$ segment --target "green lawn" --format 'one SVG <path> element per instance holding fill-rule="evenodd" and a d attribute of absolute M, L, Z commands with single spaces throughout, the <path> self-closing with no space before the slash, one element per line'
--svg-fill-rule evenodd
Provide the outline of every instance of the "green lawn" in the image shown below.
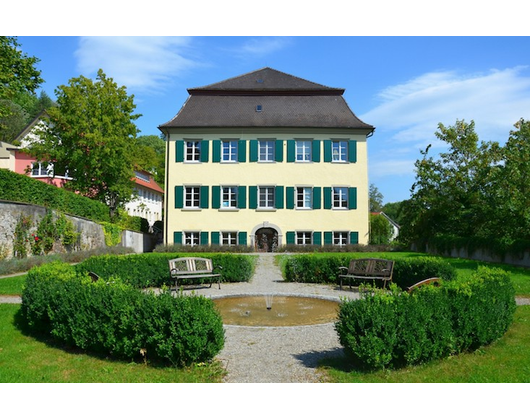
<path fill-rule="evenodd" d="M 472 353 L 463 354 L 439 361 L 434 361 L 424 365 L 410 367 L 397 370 L 384 370 L 372 373 L 363 373 L 348 364 L 345 358 L 329 359 L 322 362 L 320 368 L 325 374 L 329 382 L 353 383 L 516 383 L 530 383 L 530 320 L 530 306 L 519 306 L 516 311 L 513 323 L 506 334 L 497 341 Z"/>
<path fill-rule="evenodd" d="M 197 365 L 189 368 L 155 367 L 141 363 L 117 361 L 106 358 L 100 358 L 81 351 L 58 346 L 49 339 L 45 338 L 37 338 L 24 334 L 18 326 L 17 317 L 20 305 L 10 304 L 0 304 L 0 383 L 156 383 L 212 383 L 221 382 L 225 372 L 219 363 Z"/>

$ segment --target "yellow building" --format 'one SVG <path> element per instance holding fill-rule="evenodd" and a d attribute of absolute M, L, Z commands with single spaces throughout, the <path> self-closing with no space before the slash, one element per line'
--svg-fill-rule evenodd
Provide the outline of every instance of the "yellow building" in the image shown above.
<path fill-rule="evenodd" d="M 269 68 L 259 70 L 203 87 L 188 89 L 189 97 L 177 115 L 159 128 L 166 135 L 165 244 L 204 245 L 250 245 L 257 249 L 270 251 L 287 244 L 339 245 L 368 243 L 369 217 L 367 139 L 375 128 L 359 120 L 350 109 L 342 96 L 344 89 L 327 87 Z"/>

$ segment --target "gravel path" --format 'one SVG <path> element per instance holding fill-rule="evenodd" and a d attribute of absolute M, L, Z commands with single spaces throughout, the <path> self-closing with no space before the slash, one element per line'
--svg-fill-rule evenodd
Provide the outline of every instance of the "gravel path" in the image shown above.
<path fill-rule="evenodd" d="M 224 382 L 243 383 L 297 383 L 320 382 L 321 378 L 316 371 L 318 359 L 342 355 L 342 349 L 332 323 L 318 325 L 281 327 L 250 327 L 225 325 L 225 346 L 218 356 L 228 372 Z M 304 284 L 284 282 L 280 270 L 274 263 L 274 254 L 259 254 L 259 259 L 254 276 L 249 283 L 222 284 L 221 291 L 216 286 L 206 289 L 196 289 L 195 293 L 214 298 L 219 296 L 228 295 L 262 294 L 328 297 L 335 300 L 342 296 L 357 297 L 356 293 L 349 291 L 341 291 L 331 286 Z"/>

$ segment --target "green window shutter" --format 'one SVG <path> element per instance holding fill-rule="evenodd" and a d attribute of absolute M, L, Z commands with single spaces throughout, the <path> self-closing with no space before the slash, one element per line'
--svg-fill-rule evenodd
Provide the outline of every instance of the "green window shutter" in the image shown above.
<path fill-rule="evenodd" d="M 245 209 L 246 207 L 246 187 L 244 186 L 239 186 L 238 188 L 237 207 L 240 209 Z"/>
<path fill-rule="evenodd" d="M 357 161 L 357 141 L 353 140 L 349 140 L 348 145 L 348 161 L 351 163 L 356 163 Z"/>
<path fill-rule="evenodd" d="M 282 186 L 276 186 L 275 189 L 275 198 L 274 196 L 275 204 L 275 208 L 278 209 L 283 209 L 284 207 L 284 187 Z"/>
<path fill-rule="evenodd" d="M 321 209 L 321 205 L 322 197 L 321 199 L 322 191 L 321 187 L 313 187 L 312 208 L 315 209 Z"/>
<path fill-rule="evenodd" d="M 238 162 L 242 163 L 245 162 L 246 162 L 246 140 L 239 140 L 238 143 Z"/>
<path fill-rule="evenodd" d="M 219 163 L 221 159 L 221 141 L 219 140 L 213 140 L 212 143 L 212 162 Z"/>
<path fill-rule="evenodd" d="M 287 162 L 295 162 L 295 140 L 287 140 Z"/>
<path fill-rule="evenodd" d="M 209 198 L 209 190 L 208 186 L 201 186 L 200 189 L 200 208 L 204 209 L 208 208 Z"/>
<path fill-rule="evenodd" d="M 312 156 L 312 161 L 315 162 L 320 162 L 320 140 L 313 140 L 312 143 L 312 152 L 311 150 Z"/>
<path fill-rule="evenodd" d="M 174 244 L 179 245 L 181 245 L 182 244 L 183 234 L 182 232 L 178 231 L 176 232 L 174 232 Z"/>
<path fill-rule="evenodd" d="M 332 188 L 330 187 L 325 187 L 323 188 L 324 196 L 324 209 L 331 209 L 332 207 Z"/>
<path fill-rule="evenodd" d="M 212 208 L 215 209 L 219 209 L 220 207 L 220 203 L 221 199 L 220 194 L 220 186 L 213 186 L 211 187 L 212 193 Z"/>
<path fill-rule="evenodd" d="M 295 232 L 291 231 L 287 231 L 289 232 L 286 232 L 286 244 L 295 244 Z"/>
<path fill-rule="evenodd" d="M 326 231 L 328 232 L 324 232 L 324 245 L 332 245 L 333 243 L 333 232 Z"/>
<path fill-rule="evenodd" d="M 285 196 L 286 208 L 289 209 L 294 209 L 295 207 L 295 196 L 294 187 L 286 187 L 286 198 Z"/>
<path fill-rule="evenodd" d="M 238 232 L 238 243 L 239 245 L 246 246 L 247 244 L 247 232 Z"/>
<path fill-rule="evenodd" d="M 209 156 L 209 141 L 205 140 L 202 140 L 200 143 L 200 161 L 204 163 L 208 162 Z"/>
<path fill-rule="evenodd" d="M 357 232 L 350 232 L 350 244 L 353 245 L 358 244 L 359 242 L 359 233 Z"/>
<path fill-rule="evenodd" d="M 332 141 L 330 140 L 324 140 L 324 162 L 332 162 Z"/>
<path fill-rule="evenodd" d="M 252 162 L 257 162 L 258 160 L 258 140 L 250 140 L 249 143 L 249 161 Z"/>
<path fill-rule="evenodd" d="M 249 186 L 248 189 L 248 201 L 249 209 L 256 209 L 257 207 L 257 186 Z"/>
<path fill-rule="evenodd" d="M 208 243 L 208 239 L 209 235 L 208 232 L 200 232 L 200 245 L 207 245 Z"/>
<path fill-rule="evenodd" d="M 183 208 L 183 201 L 184 197 L 183 196 L 184 192 L 184 187 L 182 186 L 175 186 L 175 192 L 174 190 L 175 196 L 175 208 Z"/>
<path fill-rule="evenodd" d="M 176 158 L 175 162 L 183 162 L 184 160 L 184 141 L 182 140 L 178 140 L 175 142 Z"/>
<path fill-rule="evenodd" d="M 357 209 L 357 188 L 353 187 L 348 189 L 348 208 L 351 209 Z"/>
<path fill-rule="evenodd" d="M 278 162 L 282 162 L 283 160 L 283 140 L 276 140 L 275 145 L 275 161 Z"/>
<path fill-rule="evenodd" d="M 320 232 L 313 232 L 313 245 L 322 245 L 322 233 Z"/>
<path fill-rule="evenodd" d="M 214 245 L 219 245 L 220 243 L 220 232 L 211 232 L 211 244 Z"/>

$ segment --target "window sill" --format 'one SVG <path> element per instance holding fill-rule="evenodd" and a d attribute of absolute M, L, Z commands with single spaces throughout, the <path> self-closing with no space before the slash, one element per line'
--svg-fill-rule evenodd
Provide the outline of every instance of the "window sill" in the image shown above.
<path fill-rule="evenodd" d="M 183 208 L 180 210 L 184 211 L 191 212 L 197 212 L 203 210 L 200 208 Z"/>
<path fill-rule="evenodd" d="M 217 209 L 221 212 L 237 212 L 241 209 L 237 208 L 219 208 L 221 209 Z"/>
<path fill-rule="evenodd" d="M 278 210 L 275 208 L 257 208 L 256 211 L 261 212 L 275 212 Z"/>

